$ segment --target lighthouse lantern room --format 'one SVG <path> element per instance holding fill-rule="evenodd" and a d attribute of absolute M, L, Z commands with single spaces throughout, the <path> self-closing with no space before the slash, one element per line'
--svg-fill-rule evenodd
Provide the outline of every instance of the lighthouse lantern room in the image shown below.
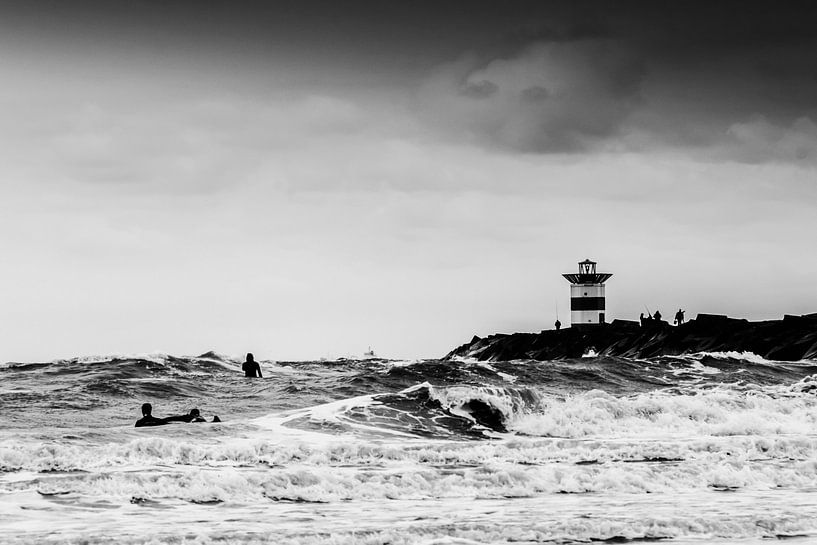
<path fill-rule="evenodd" d="M 605 288 L 604 283 L 613 275 L 609 273 L 596 273 L 596 267 L 597 263 L 588 259 L 578 263 L 579 273 L 562 274 L 571 283 L 571 324 L 575 327 L 605 323 Z"/>

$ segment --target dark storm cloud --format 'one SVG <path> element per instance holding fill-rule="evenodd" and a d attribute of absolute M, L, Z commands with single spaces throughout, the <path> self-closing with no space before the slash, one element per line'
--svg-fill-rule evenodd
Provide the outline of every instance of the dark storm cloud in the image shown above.
<path fill-rule="evenodd" d="M 508 32 L 503 48 L 477 50 L 459 62 L 442 65 L 427 82 L 420 95 L 420 106 L 457 138 L 528 152 L 583 152 L 597 149 L 645 151 L 658 148 L 680 150 L 706 157 L 747 161 L 814 161 L 815 136 L 809 128 L 817 117 L 817 41 L 815 8 L 810 4 L 682 3 L 677 4 L 620 2 L 532 7 L 531 20 Z"/>
<path fill-rule="evenodd" d="M 571 42 L 537 42 L 526 47 L 513 56 L 482 61 L 472 58 L 440 68 L 428 81 L 420 94 L 421 108 L 427 108 L 433 118 L 456 136 L 458 126 L 480 141 L 528 152 L 569 152 L 589 149 L 615 135 L 626 118 L 641 101 L 639 86 L 642 75 L 641 65 L 634 54 L 615 43 L 596 39 Z"/>
<path fill-rule="evenodd" d="M 461 93 L 465 96 L 472 98 L 487 98 L 497 93 L 498 87 L 496 83 L 486 80 L 480 81 L 465 81 L 461 86 Z"/>
<path fill-rule="evenodd" d="M 230 92 L 274 92 L 335 94 L 416 93 L 418 111 L 429 127 L 458 140 L 526 152 L 576 152 L 665 148 L 744 161 L 812 161 L 813 132 L 808 129 L 817 118 L 817 11 L 812 3 L 572 1 L 444 2 L 324 1 L 231 2 L 224 0 L 79 1 L 71 2 L 0 2 L 0 43 L 9 56 L 36 57 L 45 70 L 85 70 L 100 80 L 115 77 L 122 66 L 136 73 L 206 73 Z M 191 77 L 191 88 L 202 83 Z"/>
<path fill-rule="evenodd" d="M 563 4 L 531 7 L 531 19 L 508 32 L 501 48 L 475 48 L 458 62 L 440 66 L 421 91 L 421 106 L 454 137 L 526 152 L 584 152 L 597 149 L 644 151 L 658 148 L 684 151 L 703 157 L 753 162 L 766 161 L 814 161 L 815 134 L 808 129 L 817 117 L 817 41 L 815 7 L 807 3 L 759 4 L 729 2 L 676 4 L 620 2 L 616 3 L 581 3 L 569 8 Z"/>

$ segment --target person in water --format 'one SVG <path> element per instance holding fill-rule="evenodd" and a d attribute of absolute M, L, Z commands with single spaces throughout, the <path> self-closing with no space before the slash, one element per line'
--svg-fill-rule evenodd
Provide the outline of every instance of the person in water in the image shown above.
<path fill-rule="evenodd" d="M 252 353 L 247 353 L 246 360 L 242 365 L 242 369 L 245 373 L 245 377 L 255 377 L 262 378 L 261 370 L 259 364 L 255 361 Z"/>
<path fill-rule="evenodd" d="M 205 418 L 201 416 L 200 412 L 198 408 L 195 408 L 190 411 L 188 415 L 185 415 L 185 422 L 190 422 L 194 423 L 207 422 Z M 211 422 L 221 422 L 220 418 L 215 414 Z"/>
<path fill-rule="evenodd" d="M 166 425 L 172 422 L 178 422 L 193 423 L 206 422 L 206 420 L 202 417 L 198 408 L 191 409 L 189 413 L 185 415 L 171 416 L 163 418 L 157 418 L 152 415 L 152 405 L 149 403 L 144 403 L 141 408 L 143 417 L 136 422 L 135 427 L 155 426 Z M 213 417 L 212 422 L 222 422 L 217 415 Z"/>
<path fill-rule="evenodd" d="M 144 403 L 141 408 L 142 418 L 138 419 L 135 424 L 135 427 L 155 426 L 164 425 L 168 423 L 163 419 L 152 416 L 152 405 L 149 403 Z"/>
<path fill-rule="evenodd" d="M 206 422 L 206 420 L 201 416 L 198 408 L 193 408 L 195 409 L 191 409 L 189 413 L 185 415 L 172 416 L 166 417 L 164 419 L 166 423 L 176 421 L 188 423 L 195 422 Z"/>

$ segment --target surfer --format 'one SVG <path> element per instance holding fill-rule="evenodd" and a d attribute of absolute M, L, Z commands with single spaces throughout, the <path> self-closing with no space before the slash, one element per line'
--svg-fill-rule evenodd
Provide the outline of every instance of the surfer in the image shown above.
<path fill-rule="evenodd" d="M 141 408 L 142 418 L 138 419 L 135 424 L 135 427 L 156 426 L 168 424 L 165 420 L 152 416 L 152 405 L 149 403 L 144 403 Z"/>
<path fill-rule="evenodd" d="M 189 413 L 185 415 L 170 416 L 163 418 L 157 418 L 152 415 L 152 405 L 149 403 L 144 403 L 141 408 L 143 417 L 135 422 L 135 427 L 155 426 L 166 425 L 172 422 L 176 422 L 195 423 L 206 422 L 206 418 L 202 417 L 198 408 L 191 409 Z M 221 422 L 221 419 L 216 415 L 212 418 L 212 422 Z"/>
<path fill-rule="evenodd" d="M 246 360 L 242 365 L 242 369 L 245 373 L 245 377 L 255 377 L 262 378 L 261 370 L 259 364 L 255 361 L 252 353 L 247 353 Z"/>
<path fill-rule="evenodd" d="M 206 422 L 206 420 L 201 416 L 198 408 L 193 408 L 187 415 L 170 416 L 163 419 L 166 423 L 176 421 L 188 423 L 195 422 Z"/>

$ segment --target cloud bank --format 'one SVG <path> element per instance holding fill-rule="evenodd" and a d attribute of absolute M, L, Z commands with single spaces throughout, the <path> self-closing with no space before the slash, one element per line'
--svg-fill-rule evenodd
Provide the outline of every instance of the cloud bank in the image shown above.
<path fill-rule="evenodd" d="M 420 91 L 420 100 L 427 113 L 443 127 L 456 127 L 467 137 L 489 145 L 526 152 L 558 153 L 592 151 L 617 135 L 623 123 L 641 100 L 640 81 L 643 76 L 643 64 L 633 55 L 612 43 L 602 40 L 585 40 L 576 42 L 537 42 L 525 47 L 513 56 L 484 61 L 468 58 L 439 68 Z"/>

